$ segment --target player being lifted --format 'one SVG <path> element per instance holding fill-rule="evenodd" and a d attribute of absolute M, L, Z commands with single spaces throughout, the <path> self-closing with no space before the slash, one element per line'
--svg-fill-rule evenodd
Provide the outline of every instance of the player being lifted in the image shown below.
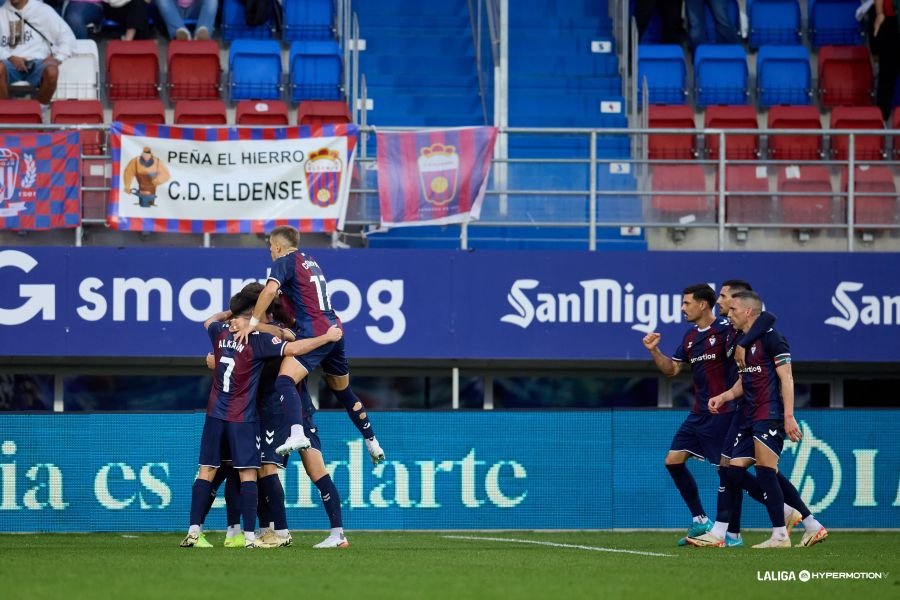
<path fill-rule="evenodd" d="M 265 287 L 260 294 L 252 316 L 236 337 L 238 341 L 244 341 L 258 326 L 279 291 L 286 308 L 295 321 L 291 326 L 298 339 L 321 335 L 332 325 L 339 324 L 339 320 L 331 307 L 327 291 L 326 280 L 322 270 L 313 257 L 299 251 L 299 231 L 291 226 L 282 226 L 271 230 L 269 244 L 273 265 Z M 309 448 L 311 443 L 304 431 L 301 400 L 296 386 L 318 366 L 322 366 L 328 386 L 343 405 L 363 437 L 372 461 L 376 464 L 384 460 L 384 453 L 376 438 L 364 406 L 349 385 L 349 364 L 346 358 L 343 339 L 335 343 L 326 345 L 313 352 L 283 361 L 276 382 L 276 388 L 284 398 L 285 414 L 291 425 L 289 438 L 275 450 L 282 455 Z"/>
<path fill-rule="evenodd" d="M 337 342 L 343 337 L 339 325 L 330 326 L 315 337 L 288 343 L 268 333 L 255 332 L 240 342 L 227 324 L 218 321 L 218 314 L 203 323 L 213 346 L 216 369 L 207 409 L 207 415 L 202 434 L 199 460 L 200 470 L 192 489 L 190 524 L 188 534 L 181 543 L 182 547 L 210 547 L 199 529 L 211 494 L 212 482 L 221 463 L 221 452 L 224 443 L 230 449 L 233 465 L 239 472 L 241 482 L 239 499 L 244 527 L 245 547 L 251 548 L 263 546 L 255 538 L 254 532 L 258 499 L 257 474 L 260 464 L 259 436 L 256 395 L 259 378 L 265 359 L 306 354 L 326 344 Z"/>

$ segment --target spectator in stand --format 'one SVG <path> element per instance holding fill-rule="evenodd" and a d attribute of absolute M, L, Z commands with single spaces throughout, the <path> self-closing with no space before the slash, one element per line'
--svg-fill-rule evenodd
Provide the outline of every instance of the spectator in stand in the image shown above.
<path fill-rule="evenodd" d="M 88 39 L 92 33 L 100 32 L 104 19 L 109 19 L 121 24 L 126 28 L 122 37 L 123 41 L 149 37 L 149 0 L 70 0 L 63 10 L 63 16 L 78 39 Z"/>
<path fill-rule="evenodd" d="M 185 24 L 185 19 L 195 19 L 197 23 L 193 38 L 199 40 L 205 40 L 210 39 L 214 29 L 215 20 L 218 8 L 218 0 L 154 0 L 159 12 L 165 22 L 170 39 L 187 40 L 191 39 L 191 34 Z"/>
<path fill-rule="evenodd" d="M 681 44 L 684 34 L 682 15 L 683 0 L 637 0 L 634 11 L 634 17 L 637 23 L 639 40 L 643 35 L 654 13 L 659 12 L 662 20 L 662 42 L 668 44 Z"/>
<path fill-rule="evenodd" d="M 873 28 L 872 50 L 878 59 L 878 73 L 876 91 L 876 103 L 881 110 L 885 121 L 890 118 L 897 78 L 900 73 L 900 25 L 898 21 L 896 0 L 874 0 L 875 13 Z"/>
<path fill-rule="evenodd" d="M 45 114 L 49 114 L 49 104 L 56 89 L 59 65 L 73 54 L 75 43 L 74 35 L 63 19 L 49 6 L 38 0 L 8 0 L 0 9 L 0 98 L 8 98 L 10 85 L 24 80 L 37 89 L 38 100 L 42 104 Z"/>
<path fill-rule="evenodd" d="M 734 23 L 730 21 L 727 8 L 728 0 L 684 0 L 688 27 L 688 37 L 691 48 L 695 48 L 706 41 L 704 5 L 709 5 L 715 23 L 717 44 L 742 44 Z"/>

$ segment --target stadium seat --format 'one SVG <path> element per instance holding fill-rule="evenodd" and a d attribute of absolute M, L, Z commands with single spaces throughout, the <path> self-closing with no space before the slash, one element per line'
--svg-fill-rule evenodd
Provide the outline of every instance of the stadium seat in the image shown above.
<path fill-rule="evenodd" d="M 167 74 L 168 97 L 170 101 L 216 99 L 220 97 L 221 70 L 218 44 L 211 40 L 173 40 L 168 43 Z"/>
<path fill-rule="evenodd" d="M 725 171 L 726 193 L 726 219 L 727 223 L 756 224 L 770 223 L 773 219 L 773 210 L 772 197 L 769 193 L 769 183 L 767 167 L 750 165 L 726 165 Z M 718 174 L 716 179 L 718 192 Z"/>
<path fill-rule="evenodd" d="M 714 199 L 706 190 L 706 183 L 702 166 L 690 165 L 656 165 L 652 166 L 651 183 L 652 190 L 651 207 L 656 217 L 665 222 L 702 221 L 709 221 L 714 212 Z M 670 195 L 665 192 L 693 192 L 693 194 Z"/>
<path fill-rule="evenodd" d="M 99 86 L 100 82 L 99 69 L 100 64 L 98 47 L 95 41 L 90 39 L 77 39 L 73 54 L 59 65 L 59 71 L 56 91 L 52 99 L 78 99 L 95 100 L 99 99 Z"/>
<path fill-rule="evenodd" d="M 281 48 L 279 42 L 272 40 L 257 40 L 239 39 L 232 43 L 229 52 L 229 77 L 230 93 L 232 101 L 249 100 L 280 100 L 282 92 L 282 63 Z"/>
<path fill-rule="evenodd" d="M 829 171 L 825 166 L 792 166 L 778 168 L 777 187 L 781 212 L 781 218 L 783 222 L 791 224 L 826 224 L 836 222 L 837 215 L 834 208 L 834 199 Z M 785 193 L 797 195 L 782 195 Z"/>
<path fill-rule="evenodd" d="M 788 134 L 778 135 L 770 134 L 768 141 L 768 152 L 771 160 L 819 160 L 822 156 L 822 135 L 806 135 Z M 768 112 L 767 124 L 769 129 L 806 129 L 821 130 L 820 110 L 813 106 L 774 106 Z"/>
<path fill-rule="evenodd" d="M 795 0 L 748 0 L 747 9 L 749 20 L 749 48 L 756 49 L 766 45 L 796 45 L 802 43 L 801 31 L 801 16 L 799 2 Z"/>
<path fill-rule="evenodd" d="M 225 105 L 223 101 L 217 99 L 215 100 L 183 100 L 176 102 L 174 109 L 174 125 L 227 125 L 227 114 Z"/>
<path fill-rule="evenodd" d="M 113 104 L 113 121 L 117 121 L 132 124 L 165 124 L 166 120 L 165 113 L 165 108 L 161 100 L 157 99 L 147 100 L 118 101 Z"/>
<path fill-rule="evenodd" d="M 159 50 L 154 40 L 134 40 L 130 41 L 108 40 L 106 47 L 106 82 L 108 99 L 113 102 L 126 99 L 145 99 L 158 98 L 160 93 Z"/>
<path fill-rule="evenodd" d="M 685 104 L 687 96 L 686 75 L 686 68 L 683 48 L 676 45 L 656 45 L 640 44 L 638 48 L 638 85 L 639 95 L 643 93 L 644 80 L 646 79 L 650 104 L 663 104 L 678 105 Z"/>
<path fill-rule="evenodd" d="M 31 124 L 38 125 L 43 124 L 42 112 L 40 103 L 36 100 L 30 99 L 0 99 L 0 124 Z"/>
<path fill-rule="evenodd" d="M 832 109 L 830 129 L 884 130 L 884 122 L 879 108 L 872 106 L 850 107 L 839 106 Z M 854 156 L 856 161 L 875 161 L 884 159 L 884 152 L 885 140 L 883 135 L 856 135 L 854 140 L 855 148 Z M 831 142 L 831 152 L 834 159 L 843 161 L 848 159 L 849 153 L 849 137 L 841 135 L 832 135 Z"/>
<path fill-rule="evenodd" d="M 720 129 L 758 129 L 757 111 L 751 106 L 709 106 L 706 111 L 704 119 L 704 127 Z M 750 160 L 759 157 L 759 135 L 726 135 L 726 160 Z M 706 158 L 714 160 L 719 158 L 719 135 L 707 135 L 705 141 Z"/>
<path fill-rule="evenodd" d="M 717 43 L 717 37 L 716 26 L 709 3 L 704 3 L 705 22 L 704 24 L 705 42 L 712 44 Z M 726 8 L 729 20 L 733 25 L 735 32 L 740 32 L 740 8 L 737 0 L 726 0 L 727 4 Z"/>
<path fill-rule="evenodd" d="M 825 46 L 820 49 L 818 57 L 818 71 L 821 102 L 824 107 L 845 106 L 860 106 L 872 104 L 873 73 L 871 61 L 868 49 L 862 46 L 852 47 Z"/>
<path fill-rule="evenodd" d="M 876 225 L 890 225 L 897 224 L 900 219 L 900 207 L 892 171 L 888 167 L 876 166 L 861 166 L 854 169 L 854 188 L 856 195 L 854 199 L 854 221 L 859 226 L 871 226 L 864 229 L 877 229 Z M 849 187 L 848 174 L 848 169 L 842 169 L 841 186 L 842 192 L 847 193 Z"/>
<path fill-rule="evenodd" d="M 695 98 L 697 107 L 704 107 L 716 104 L 742 105 L 747 102 L 748 93 L 747 89 L 748 73 L 746 54 L 743 47 L 739 45 L 712 45 L 704 44 L 697 47 L 694 58 Z"/>
<path fill-rule="evenodd" d="M 299 104 L 297 112 L 297 125 L 319 126 L 329 124 L 348 123 L 353 122 L 348 106 L 345 102 L 337 101 L 304 101 Z"/>
<path fill-rule="evenodd" d="M 894 108 L 891 118 L 891 129 L 896 130 L 900 129 L 900 106 Z M 892 150 L 895 161 L 900 157 L 900 138 L 895 136 L 892 140 Z"/>
<path fill-rule="evenodd" d="M 296 102 L 303 100 L 339 100 L 342 96 L 342 54 L 338 43 L 334 41 L 296 41 L 291 44 L 289 55 L 291 99 Z"/>
<path fill-rule="evenodd" d="M 223 0 L 221 11 L 222 38 L 226 42 L 231 42 L 238 39 L 269 39 L 275 37 L 275 22 L 271 19 L 259 26 L 247 26 L 244 5 L 240 0 Z M 295 2 L 300 4 L 303 2 Z"/>
<path fill-rule="evenodd" d="M 777 105 L 802 105 L 809 104 L 811 100 L 812 77 L 810 69 L 810 58 L 805 46 L 797 45 L 793 46 L 764 46 L 759 49 L 757 56 L 757 94 L 760 110 Z"/>
<path fill-rule="evenodd" d="M 695 157 L 695 136 L 693 132 L 683 134 L 652 134 L 648 136 L 648 159 L 691 159 Z M 677 128 L 691 130 L 695 129 L 694 113 L 692 107 L 679 105 L 650 105 L 648 109 L 648 127 L 653 128 Z"/>
<path fill-rule="evenodd" d="M 332 40 L 334 33 L 334 4 L 332 0 L 314 0 L 292 1 L 288 0 L 284 5 L 282 37 L 285 41 L 306 40 Z"/>
<path fill-rule="evenodd" d="M 99 100 L 73 100 L 56 100 L 51 105 L 50 121 L 54 124 L 65 125 L 95 124 L 100 125 L 104 124 L 104 114 L 102 105 Z M 104 132 L 99 130 L 83 130 L 81 134 L 82 152 L 86 155 L 99 155 L 104 153 L 103 142 Z"/>
<path fill-rule="evenodd" d="M 287 105 L 281 101 L 254 101 L 246 100 L 238 103 L 236 107 L 235 122 L 238 125 L 262 125 L 285 126 L 289 124 L 288 111 Z"/>
<path fill-rule="evenodd" d="M 828 45 L 863 45 L 864 39 L 859 22 L 855 17 L 855 13 L 861 4 L 858 0 L 809 0 L 808 13 L 809 17 L 809 36 L 811 45 L 816 48 Z"/>

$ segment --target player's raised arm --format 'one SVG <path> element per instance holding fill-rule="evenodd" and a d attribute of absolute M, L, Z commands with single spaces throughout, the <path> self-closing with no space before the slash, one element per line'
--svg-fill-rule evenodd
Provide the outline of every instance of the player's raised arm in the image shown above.
<path fill-rule="evenodd" d="M 259 294 L 256 304 L 251 317 L 248 322 L 241 327 L 235 334 L 235 339 L 240 343 L 246 343 L 248 336 L 254 331 L 256 331 L 260 323 L 264 319 L 271 304 L 278 292 L 279 286 L 277 281 L 270 279 L 264 288 Z"/>
<path fill-rule="evenodd" d="M 232 317 L 232 313 L 229 311 L 223 311 L 214 314 L 205 321 L 203 325 L 205 329 L 209 329 L 210 325 L 216 322 L 226 322 Z"/>
<path fill-rule="evenodd" d="M 283 355 L 287 356 L 297 356 L 306 354 L 326 344 L 339 341 L 343 335 L 342 329 L 337 325 L 333 325 L 327 330 L 325 334 L 312 338 L 307 338 L 288 343 L 285 347 Z"/>
<path fill-rule="evenodd" d="M 673 360 L 667 356 L 663 354 L 659 348 L 659 343 L 661 339 L 661 334 L 654 332 L 645 336 L 642 341 L 644 346 L 650 353 L 657 367 L 662 373 L 668 377 L 674 377 L 679 374 L 682 367 L 681 363 Z"/>

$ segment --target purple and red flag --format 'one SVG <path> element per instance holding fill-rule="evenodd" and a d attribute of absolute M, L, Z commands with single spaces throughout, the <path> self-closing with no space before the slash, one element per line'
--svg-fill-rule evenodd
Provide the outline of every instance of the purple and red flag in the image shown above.
<path fill-rule="evenodd" d="M 377 153 L 378 187 L 382 227 L 393 227 L 461 223 L 479 218 L 489 174 L 497 129 L 492 127 L 468 127 L 410 132 L 377 132 Z"/>
<path fill-rule="evenodd" d="M 81 148 L 79 132 L 23 133 L 0 135 L 0 230 L 41 230 L 78 227 L 81 223 L 80 185 L 81 181 Z"/>

